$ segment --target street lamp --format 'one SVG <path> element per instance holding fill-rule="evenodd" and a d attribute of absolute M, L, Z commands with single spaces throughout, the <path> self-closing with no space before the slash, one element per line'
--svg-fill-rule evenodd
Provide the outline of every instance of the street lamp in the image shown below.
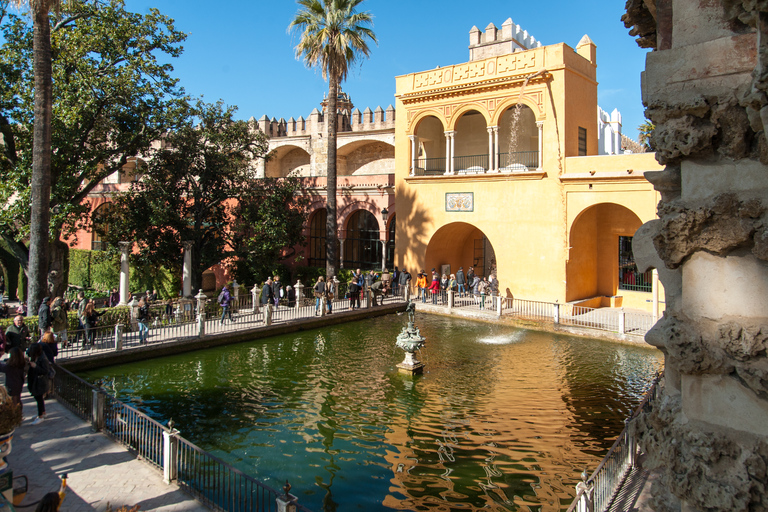
<path fill-rule="evenodd" d="M 389 213 L 386 207 L 384 208 L 383 208 L 381 212 L 382 218 L 385 224 L 386 224 L 388 217 L 388 213 Z"/>

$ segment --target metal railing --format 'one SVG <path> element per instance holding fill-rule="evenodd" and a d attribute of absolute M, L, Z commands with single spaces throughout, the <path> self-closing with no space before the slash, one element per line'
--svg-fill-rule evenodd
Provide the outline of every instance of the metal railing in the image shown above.
<path fill-rule="evenodd" d="M 614 499 L 631 470 L 635 465 L 638 451 L 637 441 L 628 427 L 631 421 L 643 413 L 649 412 L 657 396 L 661 372 L 656 376 L 641 402 L 625 422 L 625 427 L 605 456 L 590 477 L 586 479 L 586 469 L 582 476 L 583 481 L 576 485 L 577 494 L 567 512 L 604 512 L 609 509 Z"/>
<path fill-rule="evenodd" d="M 453 167 L 457 174 L 485 173 L 488 168 L 489 156 L 488 154 L 484 154 L 480 155 L 454 156 Z"/>
<path fill-rule="evenodd" d="M 429 175 L 441 175 L 445 173 L 446 169 L 446 157 L 439 157 L 437 158 L 418 158 L 416 161 L 416 166 L 414 170 L 414 175 L 418 176 Z"/>
<path fill-rule="evenodd" d="M 57 365 L 54 380 L 54 395 L 60 403 L 91 424 L 96 431 L 102 431 L 111 438 L 152 465 L 162 470 L 166 480 L 176 482 L 189 493 L 215 510 L 230 512 L 274 512 L 278 510 L 277 499 L 285 500 L 285 495 L 251 477 L 218 458 L 201 449 L 179 435 L 171 426 L 166 427 L 138 410 L 122 402 L 99 387 L 95 386 Z M 310 512 L 293 498 L 292 504 L 298 511 Z"/>
<path fill-rule="evenodd" d="M 532 168 L 539 168 L 539 155 L 538 151 L 519 151 L 521 152 L 505 153 L 499 153 L 499 167 L 501 172 L 506 172 L 525 171 Z"/>

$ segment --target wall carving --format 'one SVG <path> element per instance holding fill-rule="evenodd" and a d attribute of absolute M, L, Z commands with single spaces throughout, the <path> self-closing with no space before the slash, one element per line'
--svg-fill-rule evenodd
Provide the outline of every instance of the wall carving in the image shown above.
<path fill-rule="evenodd" d="M 476 61 L 414 74 L 413 89 L 417 91 L 429 88 L 461 85 L 465 83 L 482 79 L 509 76 L 522 73 L 535 71 L 537 67 L 542 65 L 541 58 L 536 57 L 539 52 L 532 50 L 522 52 L 518 52 L 481 61 Z"/>

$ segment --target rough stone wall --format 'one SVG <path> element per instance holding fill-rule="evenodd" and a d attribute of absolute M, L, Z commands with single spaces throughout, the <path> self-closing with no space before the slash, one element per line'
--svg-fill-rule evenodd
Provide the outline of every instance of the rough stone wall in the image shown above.
<path fill-rule="evenodd" d="M 661 194 L 657 220 L 645 224 L 634 236 L 635 255 L 641 268 L 657 268 L 667 296 L 666 313 L 645 339 L 666 354 L 665 384 L 657 407 L 634 424 L 651 467 L 663 473 L 653 489 L 655 510 L 768 510 L 768 263 L 768 93 L 768 2 L 747 0 L 627 0 L 624 21 L 641 46 L 655 49 L 648 54 L 643 79 L 643 96 L 647 116 L 656 126 L 650 142 L 665 170 L 647 177 Z"/>

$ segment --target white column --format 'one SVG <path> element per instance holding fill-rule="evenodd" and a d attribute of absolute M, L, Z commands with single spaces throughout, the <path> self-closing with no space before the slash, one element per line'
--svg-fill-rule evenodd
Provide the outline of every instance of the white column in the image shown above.
<path fill-rule="evenodd" d="M 494 154 L 494 169 L 498 171 L 500 169 L 499 160 L 499 153 L 500 149 L 499 142 L 499 127 L 495 125 L 494 130 L 494 145 L 495 149 Z"/>
<path fill-rule="evenodd" d="M 193 247 L 193 241 L 184 241 L 183 244 L 184 249 L 183 264 L 183 282 L 182 295 L 185 299 L 191 297 L 191 284 L 192 262 L 192 256 L 191 252 Z"/>
<path fill-rule="evenodd" d="M 456 132 L 452 130 L 450 140 L 450 174 L 455 174 L 455 136 Z"/>
<path fill-rule="evenodd" d="M 537 170 L 543 170 L 543 129 L 544 121 L 537 121 L 536 123 L 538 130 L 538 163 Z"/>
<path fill-rule="evenodd" d="M 383 238 L 381 241 L 381 249 L 382 260 L 381 269 L 383 272 L 386 268 L 386 248 L 387 244 L 386 239 L 386 229 L 382 234 Z"/>
<path fill-rule="evenodd" d="M 256 178 L 265 178 L 266 174 L 266 162 L 265 158 L 258 158 L 256 164 Z"/>
<path fill-rule="evenodd" d="M 495 148 L 494 141 L 494 132 L 496 127 L 491 127 L 487 127 L 488 139 L 488 168 L 486 171 L 489 173 L 497 172 L 498 169 L 495 165 L 495 159 L 494 154 L 497 152 L 493 149 Z"/>
<path fill-rule="evenodd" d="M 121 256 L 120 260 L 121 264 L 120 275 L 120 300 L 118 305 L 123 306 L 128 305 L 129 283 L 129 254 L 132 244 L 131 242 L 118 242 L 118 245 L 121 252 Z"/>
<path fill-rule="evenodd" d="M 344 261 L 345 251 L 344 253 L 345 239 L 343 238 L 339 238 L 339 264 L 340 268 L 344 268 Z"/>
<path fill-rule="evenodd" d="M 450 175 L 454 174 L 455 169 L 454 162 L 455 150 L 454 139 L 456 131 L 445 131 L 446 141 L 446 170 L 445 174 Z"/>
<path fill-rule="evenodd" d="M 417 153 L 418 145 L 418 137 L 415 135 L 408 135 L 411 142 L 411 164 L 410 175 L 413 176 L 415 175 L 417 165 L 417 161 L 418 151 Z"/>

